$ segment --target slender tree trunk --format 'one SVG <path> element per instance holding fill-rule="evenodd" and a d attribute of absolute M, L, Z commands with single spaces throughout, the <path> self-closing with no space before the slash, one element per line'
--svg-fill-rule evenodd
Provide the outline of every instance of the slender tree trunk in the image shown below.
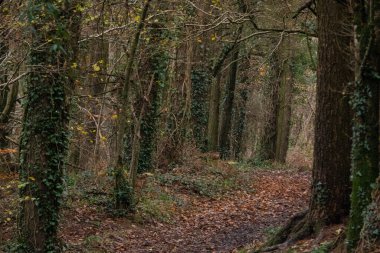
<path fill-rule="evenodd" d="M 363 217 L 369 212 L 365 212 L 371 201 L 371 194 L 375 181 L 379 174 L 379 85 L 380 63 L 379 55 L 380 53 L 380 2 L 372 0 L 353 1 L 355 26 L 356 58 L 356 76 L 354 92 L 351 102 L 354 112 L 352 157 L 352 180 L 351 209 L 347 237 L 349 252 L 354 250 L 360 237 L 360 232 L 364 222 Z M 373 196 L 376 198 L 376 191 Z M 367 224 L 367 226 L 373 226 L 374 225 Z"/>
<path fill-rule="evenodd" d="M 207 139 L 208 151 L 217 151 L 218 147 L 218 134 L 219 122 L 220 92 L 220 87 L 221 75 L 220 73 L 215 77 L 214 77 L 212 81 L 209 101 L 209 105 L 208 126 Z"/>
<path fill-rule="evenodd" d="M 232 112 L 234 101 L 236 81 L 237 81 L 238 69 L 239 52 L 239 48 L 237 47 L 234 53 L 232 58 L 232 62 L 230 68 L 229 79 L 226 86 L 226 94 L 225 92 L 226 99 L 224 104 L 222 118 L 220 134 L 219 139 L 219 143 L 220 143 L 219 147 L 221 158 L 226 159 L 230 156 L 230 134 L 232 122 L 231 123 L 232 117 Z"/>
<path fill-rule="evenodd" d="M 168 78 L 167 74 L 168 60 L 168 56 L 164 50 L 156 47 L 153 50 L 147 64 L 145 64 L 148 68 L 148 76 L 153 76 L 153 83 L 148 94 L 141 97 L 142 101 L 142 104 L 147 104 L 145 111 L 142 115 L 141 124 L 141 138 L 140 142 L 141 148 L 139 152 L 138 171 L 140 173 L 152 170 L 153 164 L 153 160 L 157 144 L 157 125 L 159 117 L 159 112 L 161 101 L 162 88 L 167 85 Z M 162 37 L 162 27 L 158 25 L 158 26 L 152 28 L 152 37 L 151 39 L 152 43 L 159 45 Z M 149 87 L 149 82 L 147 87 Z"/>
<path fill-rule="evenodd" d="M 276 52 L 271 59 L 271 63 L 270 83 L 266 84 L 265 91 L 266 102 L 267 116 L 262 135 L 260 140 L 259 153 L 259 158 L 263 160 L 274 160 L 276 152 L 277 128 L 277 118 L 279 107 L 278 100 L 279 94 L 279 83 L 278 79 L 280 74 L 280 65 L 279 58 Z"/>
<path fill-rule="evenodd" d="M 9 121 L 11 113 L 13 110 L 16 103 L 17 96 L 18 90 L 18 82 L 11 84 L 9 84 L 5 87 L 0 88 L 0 149 L 9 147 L 9 142 L 7 138 L 9 134 Z M 8 47 L 6 43 L 3 38 L 0 38 L 0 61 L 2 61 L 6 56 L 8 52 Z M 3 68 L 0 72 L 0 83 L 6 84 L 8 80 L 7 75 L 7 70 Z M 0 8 L 0 14 L 3 12 Z"/>
<path fill-rule="evenodd" d="M 240 92 L 240 98 L 241 102 L 240 104 L 236 106 L 237 115 L 236 116 L 237 119 L 235 123 L 235 127 L 234 133 L 236 137 L 235 136 L 236 139 L 234 145 L 234 157 L 236 160 L 240 160 L 243 149 L 243 137 L 246 121 L 246 109 L 247 111 L 246 105 L 248 97 L 248 93 L 247 88 L 244 87 Z"/>
<path fill-rule="evenodd" d="M 130 185 L 129 185 L 124 173 L 126 168 L 125 164 L 124 153 L 128 130 L 129 132 L 128 117 L 129 94 L 131 87 L 131 78 L 136 56 L 141 34 L 145 25 L 145 20 L 148 14 L 149 7 L 152 0 L 147 0 L 144 6 L 140 21 L 138 25 L 137 30 L 131 45 L 129 58 L 127 63 L 125 81 L 120 96 L 120 100 L 121 106 L 119 114 L 116 149 L 115 166 L 115 186 L 114 190 L 115 194 L 115 205 L 116 209 L 129 209 L 133 204 L 133 198 Z"/>
<path fill-rule="evenodd" d="M 279 53 L 282 61 L 280 73 L 279 78 L 278 105 L 276 129 L 276 136 L 275 155 L 274 159 L 278 162 L 285 163 L 288 149 L 291 123 L 291 106 L 293 91 L 293 81 L 291 65 L 292 61 L 291 52 L 291 38 L 285 37 Z"/>
<path fill-rule="evenodd" d="M 66 89 L 70 87 L 67 66 L 71 66 L 72 52 L 70 30 L 72 18 L 75 14 L 74 7 L 78 2 L 66 2 L 51 0 L 49 1 L 30 1 L 30 17 L 29 24 L 36 31 L 32 35 L 32 42 L 30 56 L 31 73 L 27 85 L 27 93 L 23 126 L 20 144 L 20 192 L 19 239 L 23 246 L 19 251 L 26 252 L 59 252 L 60 248 L 57 237 L 59 214 L 63 185 L 62 181 L 64 162 L 68 139 L 68 107 L 66 93 Z M 63 31 L 68 36 L 62 36 Z"/>
<path fill-rule="evenodd" d="M 219 124 L 219 119 L 220 95 L 220 83 L 222 76 L 220 72 L 225 61 L 231 52 L 235 49 L 238 44 L 237 40 L 241 37 L 242 27 L 240 26 L 237 31 L 235 38 L 235 42 L 232 44 L 228 44 L 224 46 L 212 69 L 212 81 L 209 94 L 209 113 L 208 117 L 207 138 L 207 143 L 208 151 L 218 151 Z"/>
<path fill-rule="evenodd" d="M 197 145 L 199 149 L 203 151 L 207 150 L 206 144 L 207 122 L 208 110 L 208 105 L 207 96 L 206 95 L 210 87 L 210 78 L 207 72 L 203 70 L 193 70 L 191 76 L 192 89 L 191 106 L 191 111 L 193 131 L 193 135 L 195 139 Z"/>

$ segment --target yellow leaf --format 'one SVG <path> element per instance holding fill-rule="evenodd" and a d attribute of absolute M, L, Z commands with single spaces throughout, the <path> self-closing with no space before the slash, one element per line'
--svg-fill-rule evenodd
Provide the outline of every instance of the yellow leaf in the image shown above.
<path fill-rule="evenodd" d="M 71 67 L 72 69 L 76 69 L 78 65 L 75 61 L 74 63 L 72 63 Z"/>
<path fill-rule="evenodd" d="M 117 120 L 118 116 L 117 114 L 113 114 L 111 117 L 111 119 L 115 120 L 116 118 Z"/>
<path fill-rule="evenodd" d="M 99 132 L 100 139 L 103 141 L 106 141 L 108 139 Z"/>
<path fill-rule="evenodd" d="M 6 221 L 9 221 L 7 222 L 11 221 L 11 218 L 7 217 L 9 218 L 6 218 Z"/>
<path fill-rule="evenodd" d="M 141 19 L 139 15 L 138 15 L 134 17 L 134 21 L 136 22 L 140 22 Z"/>
<path fill-rule="evenodd" d="M 99 72 L 101 70 L 100 66 L 96 63 L 92 66 L 94 68 L 92 69 L 96 72 Z"/>
<path fill-rule="evenodd" d="M 35 178 L 31 176 L 28 178 L 32 181 L 35 181 Z"/>

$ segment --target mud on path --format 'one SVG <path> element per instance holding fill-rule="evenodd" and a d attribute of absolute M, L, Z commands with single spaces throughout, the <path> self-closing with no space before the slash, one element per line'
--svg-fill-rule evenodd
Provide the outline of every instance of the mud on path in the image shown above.
<path fill-rule="evenodd" d="M 266 236 L 269 230 L 277 227 L 283 224 L 294 214 L 305 209 L 307 204 L 309 194 L 310 172 L 256 170 L 253 176 L 252 187 L 253 192 L 237 191 L 220 199 L 212 200 L 205 198 L 199 198 L 195 200 L 192 206 L 180 214 L 170 223 L 153 222 L 145 225 L 131 223 L 127 218 L 113 218 L 97 212 L 95 208 L 89 207 L 85 210 L 81 209 L 67 217 L 63 217 L 64 222 L 61 229 L 61 237 L 67 244 L 66 252 L 130 252 L 134 253 L 145 252 L 229 252 L 248 244 L 258 242 Z"/>

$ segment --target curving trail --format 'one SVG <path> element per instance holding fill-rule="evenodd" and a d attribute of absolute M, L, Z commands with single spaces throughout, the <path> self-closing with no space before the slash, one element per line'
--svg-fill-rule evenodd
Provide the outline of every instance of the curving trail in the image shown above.
<path fill-rule="evenodd" d="M 283 224 L 295 213 L 304 210 L 307 206 L 309 192 L 310 172 L 284 171 L 272 171 L 256 170 L 254 174 L 251 187 L 254 192 L 236 191 L 221 199 L 215 200 L 204 198 L 198 198 L 193 201 L 193 205 L 183 212 L 170 224 L 157 223 L 145 225 L 134 224 L 126 219 L 120 218 L 116 219 L 97 213 L 95 208 L 89 208 L 85 210 L 77 210 L 77 214 L 72 217 L 65 217 L 61 220 L 67 220 L 62 227 L 62 236 L 69 246 L 66 252 L 131 252 L 135 253 L 152 252 L 231 252 L 238 248 L 251 243 L 259 243 L 268 232 L 268 228 L 274 228 Z M 102 238 L 101 242 L 90 242 L 91 235 Z M 91 244 L 91 250 L 83 250 L 83 244 Z"/>

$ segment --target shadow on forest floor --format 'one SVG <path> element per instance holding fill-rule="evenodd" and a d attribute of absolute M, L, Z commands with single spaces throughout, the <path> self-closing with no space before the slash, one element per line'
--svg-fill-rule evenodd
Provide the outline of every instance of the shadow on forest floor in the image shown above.
<path fill-rule="evenodd" d="M 229 163 L 215 160 L 211 161 L 200 158 L 189 169 L 184 166 L 165 173 L 147 174 L 140 178 L 140 199 L 133 217 L 116 217 L 109 212 L 109 185 L 97 175 L 96 183 L 82 182 L 92 177 L 84 176 L 68 180 L 68 194 L 66 203 L 63 209 L 60 228 L 60 236 L 66 244 L 65 252 L 235 252 L 239 252 L 238 248 L 259 243 L 283 224 L 294 214 L 306 208 L 309 194 L 310 171 L 299 171 L 283 168 L 260 169 L 247 166 L 236 166 Z M 15 206 L 9 206 L 9 196 L 13 196 L 13 202 L 17 197 L 17 190 L 8 191 L 8 207 L 0 211 L 11 212 L 3 215 L 0 228 L 3 232 L 0 243 L 4 245 L 13 237 L 15 229 Z M 6 190 L 17 188 L 16 180 L 9 179 L 2 187 Z"/>

